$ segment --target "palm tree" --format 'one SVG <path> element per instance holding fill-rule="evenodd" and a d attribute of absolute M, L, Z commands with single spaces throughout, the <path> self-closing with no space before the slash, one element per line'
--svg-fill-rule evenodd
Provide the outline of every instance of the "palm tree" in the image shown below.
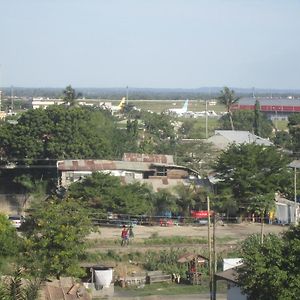
<path fill-rule="evenodd" d="M 6 282 L 2 282 L 0 285 L 0 299 L 3 300 L 35 300 L 39 298 L 39 290 L 41 283 L 42 282 L 38 279 L 33 280 L 29 281 L 27 279 L 27 284 L 22 283 L 22 272 L 21 268 L 19 268 L 14 271 L 13 277 L 12 275 Z"/>
<path fill-rule="evenodd" d="M 229 116 L 231 127 L 233 131 L 234 129 L 234 127 L 232 117 L 232 110 L 231 112 L 232 105 L 236 103 L 239 99 L 240 98 L 236 96 L 234 91 L 229 89 L 228 87 L 224 87 L 223 90 L 220 91 L 221 95 L 218 98 L 219 101 L 226 106 L 227 112 Z"/>
<path fill-rule="evenodd" d="M 75 89 L 73 89 L 71 85 L 68 85 L 63 92 L 63 97 L 64 103 L 71 106 L 75 106 L 76 102 L 76 96 Z"/>

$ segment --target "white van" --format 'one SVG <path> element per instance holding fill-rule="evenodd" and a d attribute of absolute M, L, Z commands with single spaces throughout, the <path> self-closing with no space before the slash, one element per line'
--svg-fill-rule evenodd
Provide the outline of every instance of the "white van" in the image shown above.
<path fill-rule="evenodd" d="M 24 221 L 24 217 L 20 215 L 10 215 L 8 218 L 12 224 L 13 226 L 13 227 L 17 228 L 17 229 L 21 227 L 21 226 Z"/>

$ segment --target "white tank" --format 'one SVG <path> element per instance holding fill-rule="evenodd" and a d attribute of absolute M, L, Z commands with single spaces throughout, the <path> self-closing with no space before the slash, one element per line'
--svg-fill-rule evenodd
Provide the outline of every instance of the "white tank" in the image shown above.
<path fill-rule="evenodd" d="M 105 287 L 109 287 L 112 281 L 113 277 L 113 269 L 107 268 L 108 269 L 100 268 L 102 269 L 94 268 L 95 280 L 96 285 L 102 286 Z"/>

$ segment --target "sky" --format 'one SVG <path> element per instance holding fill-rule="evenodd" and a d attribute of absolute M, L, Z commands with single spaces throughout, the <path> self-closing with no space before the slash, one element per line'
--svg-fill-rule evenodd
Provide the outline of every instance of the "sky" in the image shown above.
<path fill-rule="evenodd" d="M 45 87 L 64 87 L 70 84 L 75 87 L 87 87 L 104 88 L 109 87 L 169 88 L 230 87 L 247 88 L 296 89 L 300 88 L 300 34 L 300 0 L 294 0 L 57 0 L 0 0 L 0 86 Z"/>

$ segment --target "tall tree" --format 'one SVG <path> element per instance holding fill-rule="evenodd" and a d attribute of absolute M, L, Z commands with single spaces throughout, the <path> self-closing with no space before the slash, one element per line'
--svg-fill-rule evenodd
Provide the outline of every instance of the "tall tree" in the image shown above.
<path fill-rule="evenodd" d="M 40 276 L 44 278 L 49 275 L 53 275 L 58 278 L 63 275 L 76 276 L 81 275 L 82 271 L 79 266 L 79 262 L 85 253 L 86 246 L 85 241 L 86 236 L 91 230 L 91 222 L 86 211 L 81 203 L 71 199 L 67 199 L 62 201 L 53 198 L 32 207 L 32 212 L 25 224 L 24 232 L 25 242 L 25 247 L 22 261 L 26 269 L 32 274 Z"/>
<path fill-rule="evenodd" d="M 220 103 L 224 104 L 227 110 L 227 112 L 229 116 L 231 127 L 232 130 L 234 130 L 234 126 L 232 118 L 232 107 L 239 99 L 240 98 L 236 96 L 234 91 L 229 89 L 228 87 L 224 87 L 223 90 L 220 91 L 221 95 L 217 97 L 219 98 L 217 99 L 221 102 Z"/>
<path fill-rule="evenodd" d="M 71 85 L 68 85 L 63 91 L 63 97 L 64 103 L 70 106 L 75 106 L 76 104 L 76 94 L 75 89 L 73 89 Z"/>
<path fill-rule="evenodd" d="M 152 193 L 148 186 L 137 183 L 125 185 L 121 184 L 120 178 L 108 174 L 98 173 L 94 172 L 91 176 L 87 177 L 80 182 L 76 182 L 70 186 L 69 191 L 70 196 L 83 202 L 87 203 L 90 207 L 95 209 L 99 213 L 105 214 L 109 211 L 114 213 L 125 214 L 150 214 L 153 208 L 152 203 Z"/>
<path fill-rule="evenodd" d="M 254 124 L 253 122 L 254 133 L 255 135 L 260 136 L 260 121 L 261 117 L 260 112 L 260 104 L 258 100 L 257 99 L 255 103 L 254 116 Z"/>
<path fill-rule="evenodd" d="M 238 268 L 238 281 L 243 290 L 248 296 L 250 300 L 259 300 L 270 299 L 274 300 L 289 299 L 298 299 L 300 291 L 300 246 L 299 242 L 300 238 L 300 226 L 291 228 L 280 236 L 272 234 L 266 235 L 262 244 L 258 235 L 252 235 L 243 242 L 241 249 L 241 256 L 244 264 Z"/>
<path fill-rule="evenodd" d="M 8 219 L 4 214 L 0 214 L 0 259 L 7 257 L 16 255 L 18 252 L 21 245 L 21 241 L 17 234 L 16 230 L 12 225 Z"/>
<path fill-rule="evenodd" d="M 241 211 L 244 212 L 251 210 L 255 204 L 263 199 L 269 198 L 265 197 L 271 193 L 275 196 L 275 192 L 279 191 L 287 195 L 291 193 L 292 175 L 287 166 L 288 162 L 288 158 L 283 154 L 277 151 L 275 147 L 266 147 L 254 144 L 247 144 L 237 145 L 233 144 L 219 156 L 214 168 L 220 181 L 217 183 L 217 192 L 221 194 L 224 189 L 231 193 Z M 258 200 L 257 195 L 261 195 Z"/>
<path fill-rule="evenodd" d="M 291 138 L 292 146 L 293 150 L 297 157 L 300 157 L 300 113 L 296 113 L 291 115 L 288 117 L 288 127 Z"/>
<path fill-rule="evenodd" d="M 232 119 L 234 123 L 235 130 L 246 130 L 250 132 L 255 132 L 259 133 L 259 136 L 266 138 L 270 138 L 272 135 L 273 126 L 272 121 L 268 119 L 266 115 L 259 113 L 259 122 L 255 126 L 257 126 L 258 131 L 255 131 L 254 126 L 255 120 L 255 112 L 251 110 L 237 110 L 232 112 Z M 218 120 L 219 128 L 226 130 L 232 129 L 231 128 L 230 120 L 228 114 L 223 116 Z"/>

